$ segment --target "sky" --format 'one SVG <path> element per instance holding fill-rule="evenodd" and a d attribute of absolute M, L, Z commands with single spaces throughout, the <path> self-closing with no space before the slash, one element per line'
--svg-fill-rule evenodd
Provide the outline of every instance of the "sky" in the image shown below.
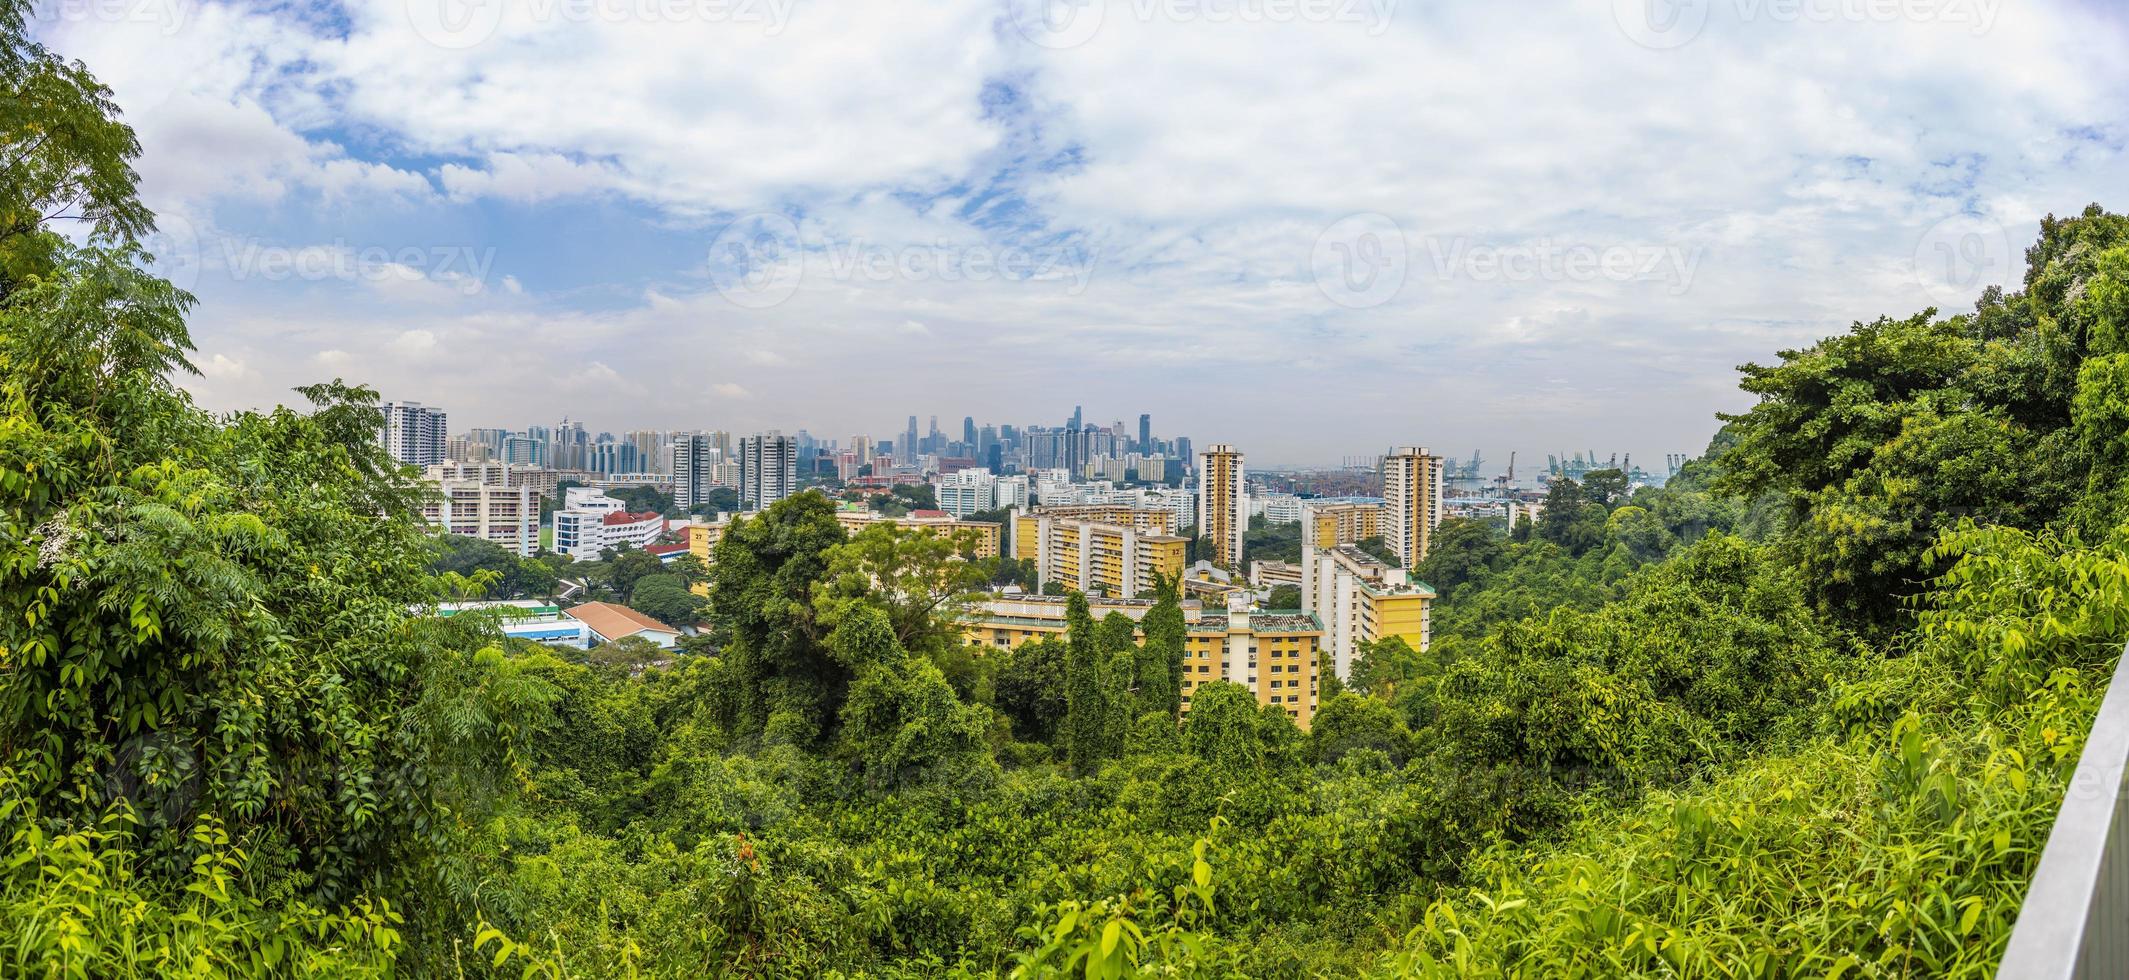
<path fill-rule="evenodd" d="M 271 407 L 298 385 L 338 377 L 449 410 L 453 430 L 582 420 L 592 429 L 808 430 L 821 439 L 898 435 L 906 417 L 1059 425 L 1080 404 L 1093 423 L 1152 416 L 1157 434 L 1240 445 L 1255 465 L 1312 465 L 1410 444 L 1492 461 L 1592 448 L 1649 462 L 1705 447 L 1719 412 L 1745 409 L 1735 369 L 1880 315 L 1965 311 L 1986 285 L 2017 282 L 2041 216 L 2129 205 L 2129 7 L 2102 0 L 935 0 L 896 3 L 789 0 L 46 0 L 35 32 L 109 84 L 141 143 L 141 193 L 159 215 L 158 267 L 200 298 L 191 322 L 199 375 L 182 382 L 211 410 Z"/>

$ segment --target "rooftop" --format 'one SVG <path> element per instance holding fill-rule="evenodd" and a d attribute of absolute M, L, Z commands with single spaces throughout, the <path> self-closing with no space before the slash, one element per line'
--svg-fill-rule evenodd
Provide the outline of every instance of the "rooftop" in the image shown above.
<path fill-rule="evenodd" d="M 646 631 L 655 631 L 678 634 L 678 630 L 629 607 L 605 602 L 592 602 L 564 610 L 565 615 L 583 622 L 602 638 L 611 641 Z"/>

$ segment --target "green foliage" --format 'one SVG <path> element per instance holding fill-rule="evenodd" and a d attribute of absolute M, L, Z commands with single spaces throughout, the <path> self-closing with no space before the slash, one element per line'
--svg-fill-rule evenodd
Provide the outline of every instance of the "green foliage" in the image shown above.
<path fill-rule="evenodd" d="M 706 600 L 691 591 L 681 575 L 660 573 L 643 577 L 636 581 L 629 606 L 662 622 L 676 626 L 688 625 L 698 621 L 707 604 Z"/>
<path fill-rule="evenodd" d="M 557 590 L 559 579 L 552 565 L 540 560 L 520 557 L 499 545 L 482 539 L 445 533 L 432 538 L 430 572 L 439 575 L 456 574 L 470 579 L 487 572 L 492 583 L 484 594 L 484 598 L 507 599 L 552 597 Z"/>

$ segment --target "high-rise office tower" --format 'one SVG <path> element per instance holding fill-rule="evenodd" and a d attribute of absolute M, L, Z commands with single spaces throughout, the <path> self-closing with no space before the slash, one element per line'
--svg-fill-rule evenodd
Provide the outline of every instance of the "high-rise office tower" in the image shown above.
<path fill-rule="evenodd" d="M 1213 444 L 1199 458 L 1198 533 L 1212 544 L 1215 563 L 1236 571 L 1242 568 L 1243 542 L 1248 523 L 1248 505 L 1244 488 L 1244 454 L 1229 444 Z"/>
<path fill-rule="evenodd" d="M 787 497 L 796 490 L 796 444 L 793 438 L 773 430 L 768 433 L 743 438 L 740 443 L 741 495 L 744 504 L 755 510 L 761 510 Z"/>
<path fill-rule="evenodd" d="M 401 464 L 422 467 L 446 462 L 448 449 L 447 412 L 413 402 L 388 402 L 383 405 L 384 423 L 380 433 L 380 440 L 390 455 Z"/>
<path fill-rule="evenodd" d="M 1149 453 L 1153 452 L 1151 434 L 1150 413 L 1142 413 L 1138 420 L 1138 440 L 1136 448 L 1139 453 Z"/>
<path fill-rule="evenodd" d="M 964 417 L 963 432 L 964 453 L 975 453 L 978 446 L 978 433 L 976 425 L 972 417 Z"/>
<path fill-rule="evenodd" d="M 904 436 L 898 447 L 898 459 L 902 466 L 915 466 L 918 450 L 919 434 L 917 416 L 911 414 L 908 418 Z"/>
<path fill-rule="evenodd" d="M 1444 472 L 1441 458 L 1428 453 L 1424 447 L 1397 447 L 1384 458 L 1382 475 L 1385 501 L 1382 525 L 1385 542 L 1406 569 L 1413 568 L 1426 557 L 1431 546 L 1431 535 L 1442 517 Z"/>

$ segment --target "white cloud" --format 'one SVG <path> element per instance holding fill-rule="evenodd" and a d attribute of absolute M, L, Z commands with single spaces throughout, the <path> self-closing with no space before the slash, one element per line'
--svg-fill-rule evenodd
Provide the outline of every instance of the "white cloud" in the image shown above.
<path fill-rule="evenodd" d="M 315 241 L 358 219 L 419 242 L 456 242 L 484 227 L 517 263 L 485 272 L 283 283 L 203 277 L 202 346 L 241 352 L 259 380 L 214 391 L 274 394 L 318 367 L 378 369 L 405 397 L 462 398 L 456 417 L 517 426 L 565 409 L 630 423 L 888 431 L 910 410 L 1027 423 L 1076 401 L 1154 413 L 1180 430 L 1269 444 L 1268 459 L 1314 459 L 1412 438 L 1434 443 L 1640 439 L 1643 453 L 1699 448 L 1715 409 L 1737 406 L 1731 366 L 1869 317 L 1945 302 L 1916 273 L 1933 225 L 1960 211 L 1978 211 L 2022 247 L 2039 218 L 2121 190 L 2129 128 L 2129 35 L 2099 7 L 2071 2 L 2005 4 L 1991 25 L 1780 22 L 1762 5 L 1720 4 L 1692 44 L 1656 51 L 1629 41 L 1609 0 L 1393 6 L 1387 23 L 1253 24 L 1138 16 L 1117 0 L 1085 44 L 1053 50 L 1023 42 L 994 0 L 801 4 L 780 24 L 537 20 L 514 0 L 488 42 L 457 50 L 423 42 L 394 3 L 344 5 L 345 22 L 293 19 L 262 1 L 207 4 L 175 37 L 106 25 L 56 28 L 53 42 L 110 81 L 142 136 L 149 201 L 193 216 L 203 235 Z M 729 213 L 790 213 L 807 239 L 800 287 L 768 309 L 726 303 L 700 265 Z M 1511 277 L 1435 260 L 1451 246 L 1513 251 L 1550 243 L 1691 255 L 1690 277 L 1622 281 L 1590 276 Z M 1393 301 L 1355 310 L 1336 305 L 1315 278 L 1326 229 L 1360 212 L 1394 221 L 1406 258 Z M 639 222 L 664 263 L 600 286 L 560 285 L 540 270 L 595 260 L 613 241 L 484 224 L 499 211 Z M 852 256 L 906 257 L 1010 245 L 1079 249 L 1086 261 L 1017 282 L 852 266 Z M 551 405 L 540 379 L 575 377 L 590 362 L 626 379 L 580 407 Z M 779 380 L 696 385 L 735 361 Z M 407 359 L 304 356 L 322 345 Z M 479 372 L 445 362 L 450 350 L 484 352 Z M 809 382 L 780 383 L 800 359 Z M 1283 397 L 1235 399 L 1237 385 Z"/>

